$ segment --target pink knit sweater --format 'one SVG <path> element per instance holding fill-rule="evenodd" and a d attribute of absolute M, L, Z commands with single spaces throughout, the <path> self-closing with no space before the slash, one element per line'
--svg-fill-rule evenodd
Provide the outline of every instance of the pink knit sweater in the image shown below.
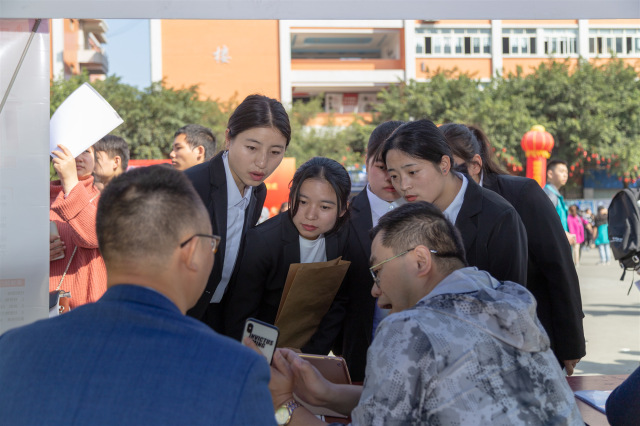
<path fill-rule="evenodd" d="M 66 246 L 64 258 L 50 262 L 50 275 L 49 288 L 51 292 L 56 289 L 68 264 L 69 268 L 60 288 L 71 293 L 70 305 L 71 309 L 81 305 L 95 301 L 101 297 L 106 290 L 107 277 L 105 265 L 99 250 L 96 232 L 96 218 L 97 206 L 100 192 L 93 185 L 93 177 L 82 178 L 65 199 L 60 181 L 50 182 L 50 220 L 55 221 L 61 238 Z M 76 246 L 77 250 L 70 264 L 69 261 Z"/>

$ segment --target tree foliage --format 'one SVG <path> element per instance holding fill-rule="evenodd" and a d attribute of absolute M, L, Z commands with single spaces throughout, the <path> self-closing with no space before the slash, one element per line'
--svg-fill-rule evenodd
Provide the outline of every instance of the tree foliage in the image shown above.
<path fill-rule="evenodd" d="M 521 137 L 535 124 L 542 124 L 554 137 L 555 145 L 552 157 L 561 158 L 569 163 L 572 176 L 576 182 L 589 169 L 604 169 L 625 179 L 625 184 L 637 180 L 639 176 L 637 166 L 640 161 L 640 151 L 636 148 L 640 135 L 640 84 L 634 68 L 613 57 L 603 65 L 598 66 L 581 59 L 578 63 L 549 61 L 542 63 L 527 76 L 519 68 L 515 73 L 494 78 L 488 83 L 482 83 L 466 75 L 453 76 L 457 71 L 438 71 L 426 82 L 401 83 L 384 90 L 379 97 L 377 122 L 394 119 L 405 120 L 427 117 L 437 123 L 456 122 L 479 125 L 489 136 L 500 161 L 512 172 L 521 171 L 526 158 L 520 146 Z"/>

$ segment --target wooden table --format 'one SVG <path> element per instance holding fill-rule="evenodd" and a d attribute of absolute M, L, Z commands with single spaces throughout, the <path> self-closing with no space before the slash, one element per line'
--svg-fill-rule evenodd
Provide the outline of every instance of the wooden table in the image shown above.
<path fill-rule="evenodd" d="M 597 375 L 595 376 L 577 376 L 567 377 L 567 381 L 574 392 L 578 390 L 613 390 L 629 376 L 625 375 Z M 609 426 L 606 415 L 602 413 L 588 404 L 576 398 L 576 401 L 584 422 L 590 426 Z"/>

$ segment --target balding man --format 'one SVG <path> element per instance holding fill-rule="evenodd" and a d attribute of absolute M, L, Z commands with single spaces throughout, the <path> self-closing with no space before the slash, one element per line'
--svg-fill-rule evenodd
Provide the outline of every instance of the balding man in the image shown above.
<path fill-rule="evenodd" d="M 5 424 L 116 424 L 120 425 L 165 424 L 222 424 L 226 425 L 275 424 L 268 387 L 269 369 L 264 359 L 231 339 L 218 335 L 206 325 L 184 314 L 197 302 L 205 287 L 220 239 L 212 234 L 208 213 L 188 179 L 182 173 L 167 166 L 152 166 L 133 170 L 113 180 L 102 194 L 98 208 L 96 225 L 100 249 L 107 268 L 108 290 L 98 302 L 80 307 L 65 315 L 9 331 L 0 337 L 0 416 Z"/>

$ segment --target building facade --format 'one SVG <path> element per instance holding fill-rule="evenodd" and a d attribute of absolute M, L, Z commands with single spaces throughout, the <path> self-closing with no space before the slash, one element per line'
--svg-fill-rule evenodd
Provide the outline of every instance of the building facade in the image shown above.
<path fill-rule="evenodd" d="M 489 81 L 492 76 L 513 73 L 520 67 L 525 74 L 551 58 L 577 64 L 579 57 L 598 63 L 609 60 L 612 54 L 640 69 L 640 20 L 560 20 L 538 21 L 508 20 L 459 20 L 427 21 L 423 20 L 303 21 L 207 21 L 151 20 L 152 81 L 164 78 L 170 87 L 187 87 L 198 84 L 203 96 L 225 101 L 235 97 L 239 100 L 252 93 L 260 93 L 280 99 L 285 104 L 323 94 L 325 112 L 352 116 L 353 112 L 367 115 L 376 99 L 376 94 L 385 87 L 403 81 L 426 81 L 440 68 L 468 74 L 481 81 Z"/>
<path fill-rule="evenodd" d="M 50 75 L 51 79 L 68 78 L 72 76 L 81 74 L 85 71 L 89 74 L 90 80 L 104 79 L 108 72 L 108 59 L 103 45 L 107 42 L 105 35 L 108 28 L 104 20 L 98 19 L 52 19 L 50 27 Z"/>

